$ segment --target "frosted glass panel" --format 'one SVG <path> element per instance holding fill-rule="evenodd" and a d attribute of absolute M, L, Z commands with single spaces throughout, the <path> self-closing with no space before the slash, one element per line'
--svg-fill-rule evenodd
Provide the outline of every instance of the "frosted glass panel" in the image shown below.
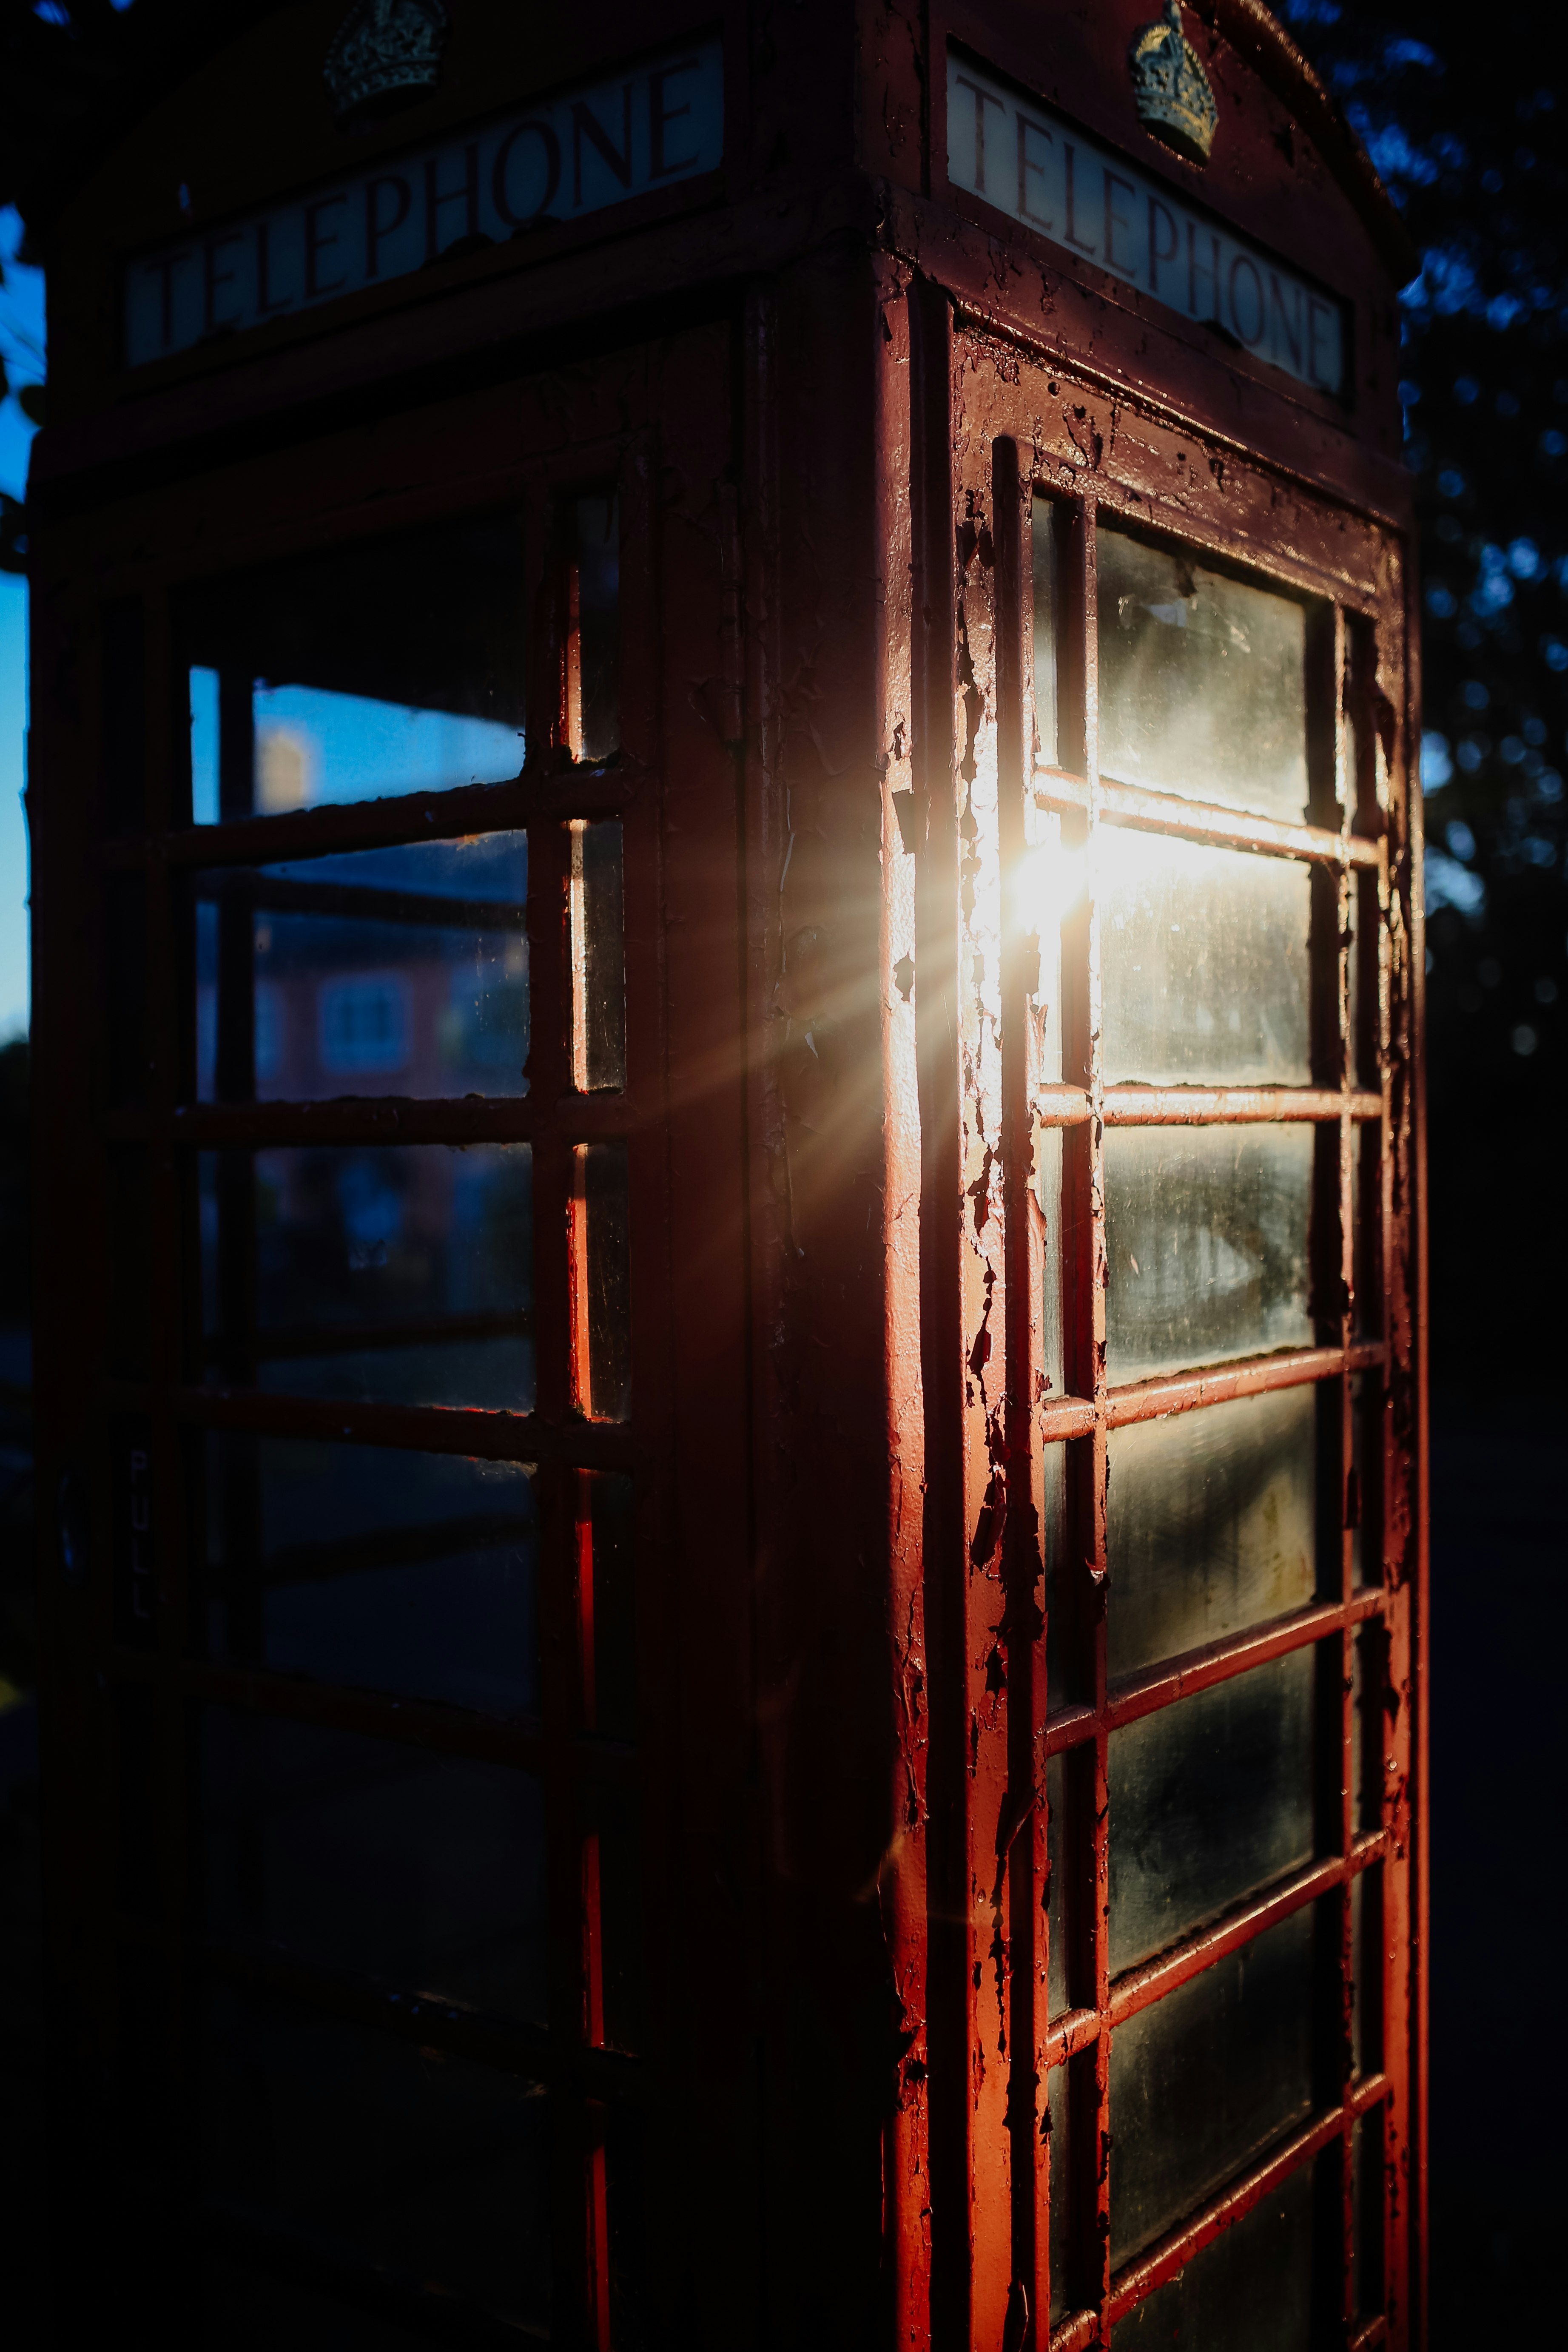
<path fill-rule="evenodd" d="M 1310 1647 L 1189 1697 L 1112 1733 L 1109 1744 L 1110 1962 L 1113 1974 L 1136 1965 L 1212 1916 L 1310 1859 L 1313 1839 L 1311 1770 L 1314 1655 Z"/>
<path fill-rule="evenodd" d="M 1110 1434 L 1108 1666 L 1113 1678 L 1305 1604 L 1315 1591 L 1317 1390 L 1303 1386 L 1112 1431 Z"/>
<path fill-rule="evenodd" d="M 1104 1156 L 1108 1259 L 1108 1368 L 1110 1381 L 1123 1384 L 1163 1371 L 1312 1342 L 1308 1306 L 1308 1242 L 1313 1133 L 1302 1126 L 1122 1129 L 1107 1134 Z"/>
<path fill-rule="evenodd" d="M 1103 1062 L 1105 1083 L 1306 1085 L 1310 1077 L 1309 1031 L 1310 873 L 1307 866 L 1107 827 L 1097 847 L 1102 910 Z"/>
<path fill-rule="evenodd" d="M 1310 2112 L 1313 1914 L 1310 1906 L 1127 2021 L 1112 2036 L 1110 2079 L 1111 2259 L 1119 2264 L 1155 2239 Z M 1250 2341 L 1272 2346 L 1274 2336 L 1264 2327 Z"/>
<path fill-rule="evenodd" d="M 1188 553 L 1150 546 L 1119 531 L 1102 529 L 1097 533 L 1099 567 L 1100 765 L 1107 777 L 1298 822 L 1306 814 L 1306 612 L 1294 600 L 1205 569 Z"/>
<path fill-rule="evenodd" d="M 1263 2200 L 1113 2328 L 1112 2352 L 1169 2352 L 1172 2346 L 1196 2347 L 1201 2352 L 1308 2352 L 1311 2341 L 1313 2168 L 1302 2165 L 1268 2198 Z"/>

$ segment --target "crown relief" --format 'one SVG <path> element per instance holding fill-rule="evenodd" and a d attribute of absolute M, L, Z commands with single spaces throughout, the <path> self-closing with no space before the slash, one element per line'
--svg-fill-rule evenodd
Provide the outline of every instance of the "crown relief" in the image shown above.
<path fill-rule="evenodd" d="M 1129 62 L 1138 115 L 1148 129 L 1184 158 L 1202 166 L 1209 158 L 1218 121 L 1218 106 L 1202 64 L 1184 33 L 1180 0 L 1166 0 L 1163 17 L 1140 28 L 1133 37 Z"/>
<path fill-rule="evenodd" d="M 338 29 L 324 60 L 323 75 L 335 119 L 345 127 L 353 127 L 418 99 L 437 87 L 448 28 L 447 10 L 441 0 L 358 0 Z"/>

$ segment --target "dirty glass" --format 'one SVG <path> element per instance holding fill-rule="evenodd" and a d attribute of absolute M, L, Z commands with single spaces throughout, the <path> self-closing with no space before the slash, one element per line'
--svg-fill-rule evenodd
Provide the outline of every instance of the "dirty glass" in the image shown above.
<path fill-rule="evenodd" d="M 310 1100 L 347 1096 L 516 1097 L 526 1093 L 530 1005 L 527 925 L 527 835 L 520 831 L 442 842 L 424 842 L 198 874 L 195 881 L 195 1095 L 198 1101 Z"/>
<path fill-rule="evenodd" d="M 1106 777 L 1297 823 L 1307 812 L 1305 606 L 1289 597 L 1207 569 L 1189 552 L 1153 546 L 1104 526 L 1097 533 L 1099 587 L 1100 767 Z"/>
<path fill-rule="evenodd" d="M 570 928 L 573 998 L 573 1086 L 577 1092 L 619 1090 L 626 1085 L 626 991 L 622 827 L 618 819 L 598 823 L 574 822 L 570 826 Z"/>
<path fill-rule="evenodd" d="M 1112 2035 L 1110 2076 L 1111 2260 L 1117 2265 L 1141 2251 L 1310 2114 L 1312 2088 L 1313 1912 L 1309 1906 L 1124 2022 Z"/>
<path fill-rule="evenodd" d="M 207 1938 L 219 1948 L 276 1949 L 329 1969 L 357 1972 L 517 2020 L 548 2020 L 544 1820 L 542 1785 L 531 1774 L 300 1721 L 213 1706 L 203 1709 L 201 1755 L 204 1906 Z"/>
<path fill-rule="evenodd" d="M 1213 1916 L 1310 1859 L 1313 1847 L 1312 1759 L 1314 1652 L 1309 1647 L 1236 1676 L 1111 1732 L 1109 1743 L 1110 1963 L 1113 1975 L 1138 1964 Z"/>
<path fill-rule="evenodd" d="M 199 1154 L 205 1351 L 208 1381 L 311 1395 L 528 1412 L 533 1407 L 531 1156 L 529 1145 L 333 1147 L 307 1145 Z"/>
<path fill-rule="evenodd" d="M 329 2257 L 334 2249 L 376 2267 L 395 2291 L 399 2283 L 471 2297 L 520 2329 L 547 2333 L 551 2314 L 550 2106 L 542 2089 L 521 2075 L 488 2070 L 457 2056 L 218 1985 L 208 1989 L 202 2026 L 201 2186 L 206 2200 L 304 2230 Z M 357 2333 L 351 2312 L 320 2338 L 295 2336 L 295 2305 L 285 2301 L 288 2331 L 265 2341 L 382 2351 L 398 2339 Z"/>
<path fill-rule="evenodd" d="M 574 1150 L 573 1247 L 574 1398 L 578 1410 L 592 1419 L 624 1420 L 629 1415 L 631 1374 L 628 1234 L 627 1152 L 625 1144 L 576 1146 Z"/>
<path fill-rule="evenodd" d="M 1047 1809 L 1047 2019 L 1053 2021 L 1069 2007 L 1068 1959 L 1066 1942 L 1068 1902 L 1065 1855 L 1066 1758 L 1060 1753 L 1048 1758 L 1046 1766 L 1046 1790 Z"/>
<path fill-rule="evenodd" d="M 537 1613 L 537 1517 L 531 1471 L 521 1465 L 373 1446 L 213 1431 L 205 1439 L 201 1517 L 205 1529 L 204 1612 L 206 1651 L 215 1660 L 502 1714 L 537 1714 L 541 1702 Z"/>
<path fill-rule="evenodd" d="M 579 496 L 571 505 L 566 682 L 569 744 L 574 757 L 592 762 L 608 759 L 620 746 L 619 543 L 618 499 L 613 491 Z"/>
<path fill-rule="evenodd" d="M 525 593 L 521 531 L 513 520 L 463 522 L 326 551 L 240 576 L 202 583 L 183 598 L 178 617 L 188 662 L 192 818 L 197 824 L 505 780 L 520 774 L 524 752 Z"/>
<path fill-rule="evenodd" d="M 1318 1391 L 1305 1385 L 1113 1430 L 1109 1436 L 1107 1663 L 1113 1678 L 1302 1606 L 1316 1591 Z"/>
<path fill-rule="evenodd" d="M 1048 2122 L 1050 2321 L 1054 2325 L 1070 2307 L 1068 2289 L 1071 2216 L 1070 2199 L 1073 2171 L 1068 2065 L 1050 2068 L 1047 2079 L 1047 2116 Z"/>
<path fill-rule="evenodd" d="M 1194 2352 L 1258 2352 L 1265 2341 L 1269 2352 L 1309 2352 L 1312 2338 L 1314 2172 L 1305 2164 L 1190 2261 L 1173 2280 L 1158 2289 L 1115 2326 L 1111 2352 L 1168 2352 L 1172 2346 L 1194 2347 Z"/>
<path fill-rule="evenodd" d="M 1314 1136 L 1309 1125 L 1280 1125 L 1118 1129 L 1106 1135 L 1104 1157 L 1108 1272 L 1108 1372 L 1113 1383 L 1313 1341 L 1308 1306 L 1308 1244 Z"/>
<path fill-rule="evenodd" d="M 1311 870 L 1303 864 L 1234 852 L 1108 826 L 1098 835 L 1096 854 L 1100 902 L 1103 1003 L 1101 1045 L 1104 1083 L 1139 1082 L 1152 1085 L 1305 1086 L 1310 1079 L 1309 1018 Z"/>

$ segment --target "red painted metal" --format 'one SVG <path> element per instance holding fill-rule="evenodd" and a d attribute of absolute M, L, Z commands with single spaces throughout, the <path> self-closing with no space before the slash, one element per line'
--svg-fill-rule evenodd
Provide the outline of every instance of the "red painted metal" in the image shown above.
<path fill-rule="evenodd" d="M 112 2279 L 174 2273 L 191 2214 L 199 1983 L 211 1978 L 551 2087 L 559 2123 L 550 2160 L 556 2334 L 619 2352 L 624 2137 L 639 2116 L 647 2338 L 684 2344 L 897 2345 L 904 2352 L 1106 2347 L 1117 2322 L 1300 2167 L 1336 2165 L 1342 2223 L 1319 2283 L 1348 2345 L 1422 2343 L 1426 1864 L 1418 735 L 1395 345 L 1390 333 L 1403 233 L 1324 94 L 1253 0 L 1224 0 L 1186 22 L 1226 99 L 1226 131 L 1201 182 L 1137 126 L 1124 58 L 1153 0 L 1090 10 L 816 1 L 769 18 L 727 0 L 726 172 L 597 226 L 542 226 L 147 373 L 132 395 L 101 332 L 116 257 L 168 233 L 165 153 L 151 128 L 58 228 L 51 287 L 59 418 L 39 437 L 35 475 L 32 778 L 46 1323 L 38 1350 L 41 1492 L 88 1499 L 101 1558 L 116 1430 L 145 1430 L 157 1534 L 157 1612 L 142 1647 L 116 1621 L 110 1578 L 64 1575 L 45 1529 L 51 1962 L 60 2025 L 61 2158 L 102 2147 L 90 2185 Z M 184 805 L 176 604 L 225 573 L 450 515 L 520 515 L 530 571 L 530 754 L 521 778 L 353 806 L 194 826 Z M 548 1823 L 550 2027 L 511 2027 L 406 1987 L 206 1944 L 192 1819 L 199 1703 L 355 1733 L 540 1776 Z M 275 1392 L 258 1349 L 228 1386 L 205 1385 L 193 1251 L 195 1155 L 221 1149 L 525 1141 L 532 1147 L 538 1397 L 530 1412 L 424 1408 Z M 196 1104 L 184 921 L 195 872 L 526 826 L 533 1046 L 524 1097 Z M 206 1659 L 188 1466 L 208 1432 L 330 1439 L 532 1465 L 541 1507 L 542 1698 L 526 1718 L 401 1699 Z M 1314 877 L 1311 1084 L 1290 1089 L 1105 1086 L 1099 907 L 1081 902 L 1062 940 L 1065 1055 L 1042 1066 L 1004 883 L 1045 814 L 1086 842 L 1100 824 L 1287 859 Z M 1273 373 L 954 188 L 946 180 L 944 47 L 951 37 L 1330 285 L 1353 312 L 1354 385 L 1341 404 Z M 1152 793 L 1100 773 L 1096 520 L 1152 532 L 1311 600 L 1311 823 L 1288 824 Z M 1112 1681 L 1107 1662 L 1108 1463 L 1112 1432 L 1313 1385 L 1327 1398 L 1338 1561 L 1312 1603 Z M 1318 1344 L 1114 1384 L 1106 1366 L 1105 1132 L 1110 1127 L 1305 1122 L 1315 1129 Z M 1110 2270 L 1110 2049 L 1117 2028 L 1307 1905 L 1337 1961 L 1311 2121 L 1115 2273 Z M 1112 1733 L 1223 1681 L 1314 1645 L 1321 1707 L 1314 1858 L 1139 1968 L 1112 1979 L 1109 1928 Z M 514 11 L 464 10 L 464 56 L 429 120 L 449 124 L 690 29 L 674 5 L 561 22 L 524 58 Z M 580 1092 L 586 964 L 571 920 L 573 824 L 617 818 L 625 830 L 627 1086 Z M 613 481 L 621 516 L 621 752 L 582 759 L 581 644 L 561 543 L 562 501 Z M 626 1145 L 629 1163 L 632 1412 L 592 1419 L 588 1147 Z M 635 1487 L 637 1740 L 600 1734 L 604 1601 L 591 1502 L 595 1475 Z M 481 2335 L 489 2319 L 232 2216 L 207 2225 L 247 2260 L 425 2329 Z M 640 1808 L 646 2046 L 612 2049 L 610 1805 Z M 140 614 L 146 724 L 144 806 L 110 824 L 105 601 Z M 153 1724 L 157 1900 L 132 1917 L 116 1891 L 115 1707 Z M 1060 600 L 1058 766 L 1036 754 L 1031 534 L 1037 494 L 1055 502 Z M 237 135 L 193 182 L 200 227 L 280 186 L 286 159 Z M 1351 2308 L 1351 2133 L 1382 2144 L 1381 2279 Z M 121 1348 L 110 1155 L 135 1166 L 135 1271 L 154 1307 Z M 1063 1788 L 1067 2009 L 1051 2016 L 1047 1758 Z M 243 113 L 238 52 L 221 53 L 192 86 L 191 137 Z M 1069 2063 L 1067 2210 L 1053 2212 L 1045 2125 L 1052 2065 Z M 256 39 L 268 88 L 302 87 L 309 9 Z M 145 998 L 129 1090 L 112 1081 L 110 1000 Z M 123 2116 L 156 2190 L 121 2215 Z M 1047 1139 L 1065 1167 L 1065 1214 L 1040 1206 L 1036 1162 Z M 1047 1361 L 1047 1271 L 1060 1265 L 1064 1361 Z M 303 185 L 337 151 L 302 128 L 289 171 Z M 100 916 L 135 901 L 142 945 L 113 949 Z M 138 2010 L 119 1990 L 132 1952 L 163 1989 Z M 1352 1980 L 1369 1983 L 1359 2073 L 1345 2031 Z M 1049 1627 L 1044 1551 L 1063 1492 Z M 110 2305 L 66 2280 L 83 2325 Z"/>

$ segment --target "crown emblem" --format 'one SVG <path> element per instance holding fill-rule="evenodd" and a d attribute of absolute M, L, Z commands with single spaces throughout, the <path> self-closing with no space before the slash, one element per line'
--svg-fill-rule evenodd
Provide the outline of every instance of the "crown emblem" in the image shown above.
<path fill-rule="evenodd" d="M 1129 59 L 1137 112 L 1142 122 L 1178 153 L 1201 166 L 1208 161 L 1217 124 L 1218 107 L 1205 70 L 1183 30 L 1180 0 L 1166 0 L 1163 17 L 1140 28 L 1134 37 Z"/>
<path fill-rule="evenodd" d="M 442 0 L 356 0 L 332 41 L 324 62 L 323 76 L 335 117 L 344 127 L 355 127 L 411 101 L 436 87 L 447 31 L 447 13 Z"/>

